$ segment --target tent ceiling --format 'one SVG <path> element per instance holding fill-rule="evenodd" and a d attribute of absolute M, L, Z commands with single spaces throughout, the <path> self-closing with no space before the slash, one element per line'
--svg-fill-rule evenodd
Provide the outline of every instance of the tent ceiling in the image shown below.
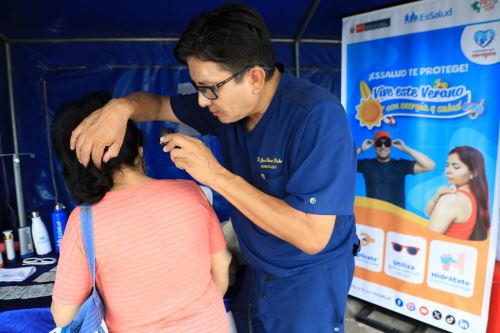
<path fill-rule="evenodd" d="M 85 38 L 136 37 L 177 37 L 192 19 L 203 10 L 213 8 L 225 1 L 219 0 L 184 0 L 180 1 L 150 0 L 137 1 L 125 0 L 103 0 L 71 1 L 64 0 L 42 1 L 31 0 L 25 1 L 11 1 L 3 1 L 0 13 L 0 33 L 8 39 Z M 319 5 L 303 37 L 323 39 L 341 39 L 341 17 L 408 2 L 399 0 L 322 0 Z M 248 0 L 243 2 L 255 7 L 262 13 L 271 33 L 272 38 L 292 38 L 296 35 L 313 0 Z"/>

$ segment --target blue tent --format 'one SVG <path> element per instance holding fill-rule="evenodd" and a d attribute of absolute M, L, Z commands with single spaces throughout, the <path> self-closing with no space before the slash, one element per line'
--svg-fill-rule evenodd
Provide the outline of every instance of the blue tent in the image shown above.
<path fill-rule="evenodd" d="M 109 90 L 117 97 L 138 90 L 143 90 L 161 94 L 175 94 L 186 88 L 189 81 L 187 70 L 175 61 L 172 51 L 177 38 L 193 17 L 224 2 L 220 0 L 199 1 L 189 0 L 176 2 L 156 0 L 140 1 L 54 1 L 5 1 L 0 12 L 0 156 L 0 229 L 14 228 L 24 223 L 29 212 L 37 209 L 47 221 L 55 202 L 70 203 L 50 143 L 49 126 L 53 115 L 65 100 L 78 98 L 87 93 L 101 89 Z M 258 9 L 262 14 L 270 30 L 278 61 L 285 64 L 299 75 L 323 86 L 340 96 L 341 28 L 341 17 L 408 2 L 395 0 L 357 0 L 353 1 L 315 0 L 285 0 L 266 1 L 248 0 L 244 2 Z M 140 125 L 150 139 L 146 152 L 149 174 L 155 177 L 189 177 L 173 166 L 155 143 L 155 132 L 160 124 L 151 123 Z M 225 202 L 216 196 L 214 206 L 221 219 L 225 219 Z M 211 138 L 203 138 L 207 144 L 217 150 L 217 142 Z"/>

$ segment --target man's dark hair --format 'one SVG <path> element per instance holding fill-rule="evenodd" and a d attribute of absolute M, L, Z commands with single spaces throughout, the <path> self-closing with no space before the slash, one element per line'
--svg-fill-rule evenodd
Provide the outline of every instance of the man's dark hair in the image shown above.
<path fill-rule="evenodd" d="M 61 109 L 56 115 L 52 124 L 52 138 L 56 153 L 63 167 L 62 173 L 69 191 L 76 204 L 93 204 L 99 202 L 112 187 L 114 183 L 113 178 L 114 172 L 125 166 L 134 166 L 134 163 L 139 153 L 139 147 L 143 145 L 143 139 L 142 134 L 135 124 L 129 120 L 123 144 L 117 157 L 110 160 L 106 163 L 103 163 L 101 169 L 96 168 L 92 161 L 90 161 L 88 167 L 84 167 L 77 159 L 76 152 L 70 149 L 70 139 L 72 131 L 88 116 L 95 110 L 101 108 L 112 98 L 108 92 L 102 91 L 89 95 L 80 101 L 70 101 L 65 103 Z"/>
<path fill-rule="evenodd" d="M 241 4 L 224 4 L 216 9 L 204 12 L 201 16 L 193 20 L 188 27 L 182 34 L 174 52 L 177 60 L 185 65 L 188 57 L 194 57 L 204 61 L 210 61 L 220 64 L 223 68 L 235 73 L 250 65 L 262 65 L 273 69 L 266 72 L 266 81 L 270 78 L 274 71 L 275 59 L 269 33 L 262 17 L 254 8 Z"/>

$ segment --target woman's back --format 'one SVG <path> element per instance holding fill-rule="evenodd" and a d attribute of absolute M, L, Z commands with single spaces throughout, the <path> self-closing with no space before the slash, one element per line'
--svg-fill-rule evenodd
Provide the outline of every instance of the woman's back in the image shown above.
<path fill-rule="evenodd" d="M 191 181 L 165 180 L 149 182 L 121 190 L 108 192 L 102 201 L 93 206 L 94 232 L 95 237 L 97 286 L 104 300 L 106 309 L 106 322 L 110 330 L 116 332 L 226 332 L 228 325 L 220 291 L 212 281 L 210 271 L 210 254 L 225 249 L 225 241 L 218 221 L 199 187 Z M 79 209 L 75 209 L 71 214 L 62 244 L 61 255 L 53 297 L 60 304 L 78 304 L 84 300 L 90 289 L 90 278 L 82 243 L 79 219 Z"/>

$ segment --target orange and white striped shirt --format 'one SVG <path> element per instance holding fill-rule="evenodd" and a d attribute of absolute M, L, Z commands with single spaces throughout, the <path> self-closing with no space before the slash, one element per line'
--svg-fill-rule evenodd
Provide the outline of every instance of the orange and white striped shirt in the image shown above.
<path fill-rule="evenodd" d="M 201 190 L 194 182 L 185 180 L 157 180 L 121 190 L 108 192 L 100 202 L 93 206 L 93 215 L 96 261 L 96 283 L 105 305 L 106 313 L 105 320 L 110 332 L 211 332 L 215 333 L 228 332 L 227 317 L 220 291 L 212 281 L 210 271 L 210 254 L 224 250 L 226 243 L 217 217 Z M 53 298 L 56 303 L 70 305 L 82 304 L 91 291 L 91 279 L 83 244 L 80 225 L 80 209 L 76 208 L 70 215 L 61 245 L 61 253 L 57 270 Z"/>

